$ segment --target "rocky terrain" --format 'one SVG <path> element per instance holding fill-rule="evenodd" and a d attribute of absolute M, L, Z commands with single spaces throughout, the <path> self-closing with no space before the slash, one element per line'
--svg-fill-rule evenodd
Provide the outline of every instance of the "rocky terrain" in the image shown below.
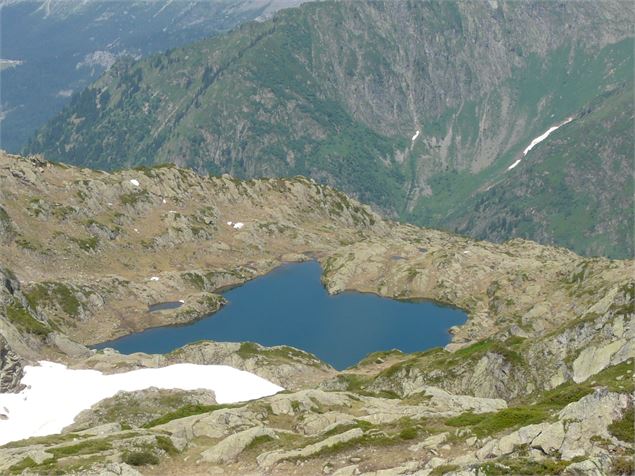
<path fill-rule="evenodd" d="M 33 136 L 24 152 L 45 154 L 48 159 L 108 170 L 133 166 L 172 162 L 205 173 L 227 173 L 240 177 L 305 175 L 343 190 L 391 217 L 496 241 L 517 237 L 568 247 L 581 254 L 632 258 L 632 215 L 621 211 L 633 207 L 632 183 L 622 184 L 630 173 L 633 145 L 633 6 L 631 2 L 525 2 L 489 1 L 371 2 L 314 2 L 281 12 L 267 22 L 245 24 L 230 33 L 136 61 L 121 61 L 92 85 L 73 97 L 68 107 Z M 518 167 L 508 170 L 534 138 L 570 117 L 575 119 L 533 150 Z"/>
<path fill-rule="evenodd" d="M 11 474 L 334 474 L 341 475 L 629 474 L 633 471 L 633 323 L 635 292 L 631 261 L 581 257 L 567 250 L 520 240 L 494 244 L 384 220 L 366 207 L 335 190 L 302 177 L 240 181 L 229 176 L 207 177 L 172 166 L 101 172 L 4 154 L 0 154 L 0 383 L 2 391 L 19 391 L 23 367 L 42 358 L 109 373 L 181 363 L 222 364 L 253 372 L 287 389 L 284 393 L 242 404 L 218 405 L 212 392 L 153 390 L 117 394 L 84 412 L 61 434 L 8 443 L 0 448 L 0 472 Z M 470 315 L 467 324 L 454 329 L 450 346 L 413 354 L 390 351 L 373 354 L 342 373 L 304 352 L 288 347 L 265 348 L 251 343 L 197 342 L 165 355 L 122 355 L 111 350 L 93 351 L 85 346 L 152 326 L 187 323 L 223 306 L 219 291 L 266 273 L 283 262 L 319 259 L 328 292 L 355 290 L 401 299 L 424 298 L 459 306 Z M 180 309 L 148 313 L 149 303 L 184 299 Z"/>

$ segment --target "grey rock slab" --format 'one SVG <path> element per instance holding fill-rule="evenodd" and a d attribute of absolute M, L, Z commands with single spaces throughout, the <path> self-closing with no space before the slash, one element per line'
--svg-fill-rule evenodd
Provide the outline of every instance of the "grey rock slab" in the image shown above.
<path fill-rule="evenodd" d="M 263 427 L 255 427 L 230 435 L 210 449 L 204 451 L 201 455 L 201 460 L 210 463 L 220 464 L 230 462 L 235 460 L 256 438 L 266 436 L 271 438 L 275 438 L 276 434 L 272 429 Z"/>
<path fill-rule="evenodd" d="M 363 434 L 362 429 L 356 428 L 340 434 L 334 435 L 323 440 L 300 449 L 287 451 L 281 450 L 274 451 L 261 454 L 257 458 L 258 465 L 263 468 L 268 468 L 281 461 L 293 458 L 306 458 L 311 456 L 326 448 L 360 438 Z"/>

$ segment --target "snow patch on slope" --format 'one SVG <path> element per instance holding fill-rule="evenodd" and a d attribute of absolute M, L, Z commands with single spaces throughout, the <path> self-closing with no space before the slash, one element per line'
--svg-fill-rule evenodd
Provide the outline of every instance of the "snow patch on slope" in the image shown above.
<path fill-rule="evenodd" d="M 509 166 L 507 170 L 511 170 L 517 166 L 521 161 L 523 159 L 519 159 L 517 160 L 516 160 L 513 164 Z"/>
<path fill-rule="evenodd" d="M 41 360 L 38 366 L 26 366 L 22 383 L 28 387 L 16 394 L 0 394 L 0 412 L 8 418 L 0 421 L 0 445 L 25 438 L 59 433 L 64 428 L 72 423 L 77 415 L 102 400 L 113 396 L 120 391 L 136 391 L 151 387 L 188 390 L 201 389 L 214 390 L 218 403 L 232 403 L 265 397 L 280 392 L 282 388 L 254 374 L 223 365 L 178 364 L 160 368 L 142 369 L 117 374 L 105 375 L 96 370 L 70 369 L 61 364 Z"/>
<path fill-rule="evenodd" d="M 525 157 L 529 151 L 533 149 L 537 145 L 541 142 L 545 140 L 548 136 L 556 130 L 565 125 L 573 121 L 574 117 L 569 117 L 564 121 L 557 125 L 550 128 L 542 134 L 531 141 L 531 142 L 523 151 L 523 157 Z M 506 170 L 511 170 L 517 166 L 521 162 L 522 158 L 517 160 L 511 165 Z"/>
<path fill-rule="evenodd" d="M 554 126 L 550 128 L 545 132 L 541 135 L 532 140 L 532 142 L 523 150 L 523 155 L 526 156 L 529 151 L 538 144 L 546 139 L 550 134 L 556 130 L 572 121 L 574 117 L 569 117 L 563 122 L 558 125 Z"/>

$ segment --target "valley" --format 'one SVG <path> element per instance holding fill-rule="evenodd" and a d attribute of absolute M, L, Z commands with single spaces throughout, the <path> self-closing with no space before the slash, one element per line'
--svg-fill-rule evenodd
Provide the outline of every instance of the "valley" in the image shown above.
<path fill-rule="evenodd" d="M 120 62 L 70 102 L 69 106 L 33 136 L 23 152 L 44 154 L 47 159 L 107 170 L 172 162 L 205 174 L 226 172 L 240 178 L 303 175 L 340 189 L 391 218 L 499 242 L 516 237 L 563 246 L 588 256 L 632 257 L 633 215 L 622 211 L 633 207 L 632 183 L 622 184 L 632 161 L 633 130 L 633 36 L 628 19 L 634 15 L 629 2 L 317 2 L 282 11 L 269 21 L 244 24 L 229 33 L 137 61 Z M 528 152 L 525 165 L 509 170 L 537 136 L 568 118 L 574 119 Z M 588 168 L 603 170 L 594 180 L 588 180 Z"/>

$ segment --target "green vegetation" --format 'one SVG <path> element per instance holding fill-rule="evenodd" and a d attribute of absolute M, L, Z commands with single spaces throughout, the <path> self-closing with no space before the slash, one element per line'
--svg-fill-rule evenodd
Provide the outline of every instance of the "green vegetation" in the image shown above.
<path fill-rule="evenodd" d="M 21 305 L 17 303 L 13 303 L 6 308 L 7 317 L 11 323 L 25 331 L 35 335 L 44 336 L 48 335 L 51 331 L 50 327 L 35 318 Z"/>
<path fill-rule="evenodd" d="M 135 451 L 131 451 L 124 453 L 122 458 L 123 462 L 132 466 L 136 466 L 155 465 L 159 463 L 159 459 L 154 453 L 149 450 L 139 450 Z"/>
<path fill-rule="evenodd" d="M 526 398 L 515 406 L 492 413 L 486 413 L 476 414 L 469 412 L 446 420 L 444 424 L 455 427 L 466 427 L 471 429 L 474 434 L 480 437 L 492 435 L 504 430 L 541 422 L 547 420 L 554 414 L 569 404 L 578 401 L 585 396 L 593 392 L 595 387 L 606 387 L 612 391 L 626 393 L 633 393 L 633 379 L 628 372 L 632 367 L 632 359 L 620 364 L 609 367 L 593 376 L 588 380 L 579 384 L 572 381 L 568 381 L 553 389 Z M 631 406 L 622 419 L 611 424 L 609 429 L 618 438 L 632 442 L 633 436 L 633 410 Z"/>
<path fill-rule="evenodd" d="M 8 236 L 13 234 L 14 228 L 11 219 L 4 208 L 0 206 L 0 236 Z"/>
<path fill-rule="evenodd" d="M 25 294 L 30 306 L 34 308 L 41 306 L 45 306 L 51 303 L 56 305 L 66 314 L 70 316 L 77 316 L 81 308 L 81 304 L 75 295 L 75 291 L 68 286 L 60 282 L 43 282 L 36 285 Z"/>
<path fill-rule="evenodd" d="M 469 427 L 476 436 L 481 437 L 492 435 L 507 429 L 519 427 L 542 422 L 548 418 L 549 414 L 544 408 L 538 407 L 512 407 L 493 413 L 484 413 L 480 414 L 466 413 L 446 420 L 446 424 L 457 427 Z"/>
<path fill-rule="evenodd" d="M 492 339 L 486 339 L 452 353 L 440 348 L 431 349 L 425 352 L 412 354 L 411 358 L 403 360 L 381 372 L 379 378 L 391 379 L 400 372 L 409 372 L 412 368 L 427 373 L 431 383 L 437 378 L 442 378 L 440 373 L 430 375 L 431 371 L 440 370 L 446 373 L 457 367 L 475 363 L 488 353 L 494 353 L 500 355 L 510 364 L 520 369 L 524 369 L 526 363 L 518 350 L 522 345 L 522 341 L 512 340 L 511 345 Z"/>
<path fill-rule="evenodd" d="M 630 406 L 620 419 L 615 421 L 608 426 L 608 429 L 611 434 L 620 440 L 631 444 L 635 443 L 635 420 L 634 407 Z"/>
<path fill-rule="evenodd" d="M 460 468 L 459 467 L 458 465 L 447 464 L 449 465 L 442 465 L 435 467 L 432 471 L 429 476 L 441 476 L 445 474 L 456 470 Z"/>
<path fill-rule="evenodd" d="M 36 468 L 38 465 L 31 457 L 27 457 L 15 465 L 14 465 L 9 468 L 10 474 L 21 474 L 23 471 Z"/>
<path fill-rule="evenodd" d="M 624 456 L 615 458 L 612 463 L 611 470 L 611 474 L 618 476 L 632 476 L 635 472 L 635 464 L 634 459 L 632 455 L 627 455 L 629 456 Z"/>
<path fill-rule="evenodd" d="M 156 441 L 157 447 L 169 455 L 175 455 L 179 452 L 172 442 L 172 440 L 166 436 L 160 435 L 156 437 Z"/>
<path fill-rule="evenodd" d="M 307 364 L 317 366 L 323 365 L 319 359 L 312 354 L 287 346 L 278 346 L 271 348 L 264 348 L 255 343 L 245 342 L 240 344 L 241 345 L 237 353 L 241 358 L 246 359 L 261 356 L 261 357 L 275 361 L 281 360 L 286 361 L 296 361 L 300 360 Z"/>
<path fill-rule="evenodd" d="M 149 197 L 149 193 L 145 190 L 139 190 L 141 191 L 136 191 L 123 194 L 119 197 L 120 201 L 123 205 L 128 205 L 133 206 L 142 201 L 146 201 Z"/>
<path fill-rule="evenodd" d="M 99 242 L 98 238 L 93 236 L 88 238 L 75 238 L 71 237 L 71 240 L 77 244 L 82 251 L 89 252 L 93 252 L 97 250 Z"/>
<path fill-rule="evenodd" d="M 4 445 L 0 447 L 1 448 L 17 448 L 29 446 L 34 445 L 40 445 L 61 444 L 62 442 L 75 440 L 80 437 L 77 433 L 66 433 L 64 434 L 59 434 L 46 436 L 36 437 L 32 437 L 27 439 L 11 442 Z"/>
<path fill-rule="evenodd" d="M 576 461 L 548 459 L 538 461 L 527 458 L 503 458 L 494 463 L 487 463 L 480 466 L 479 473 L 488 476 L 504 476 L 512 474 L 517 475 L 537 476 L 542 475 L 552 476 L 561 474 L 567 466 Z"/>
<path fill-rule="evenodd" d="M 112 447 L 111 443 L 109 439 L 90 439 L 92 440 L 83 441 L 73 445 L 56 447 L 47 449 L 47 451 L 53 454 L 55 458 L 58 458 L 70 456 L 77 456 L 97 453 L 100 452 L 110 450 Z"/>
<path fill-rule="evenodd" d="M 406 440 L 411 440 L 416 438 L 418 434 L 418 430 L 415 427 L 409 426 L 400 431 L 399 436 L 401 439 Z"/>
<path fill-rule="evenodd" d="M 238 405 L 226 404 L 205 405 L 197 404 L 189 404 L 181 407 L 173 412 L 168 413 L 145 424 L 143 428 L 151 428 L 159 425 L 164 424 L 176 419 L 184 418 L 189 416 L 212 412 L 219 409 L 236 407 Z"/>
<path fill-rule="evenodd" d="M 268 435 L 262 435 L 254 438 L 250 444 L 246 447 L 246 450 L 252 449 L 269 442 L 274 440 L 275 439 Z"/>

